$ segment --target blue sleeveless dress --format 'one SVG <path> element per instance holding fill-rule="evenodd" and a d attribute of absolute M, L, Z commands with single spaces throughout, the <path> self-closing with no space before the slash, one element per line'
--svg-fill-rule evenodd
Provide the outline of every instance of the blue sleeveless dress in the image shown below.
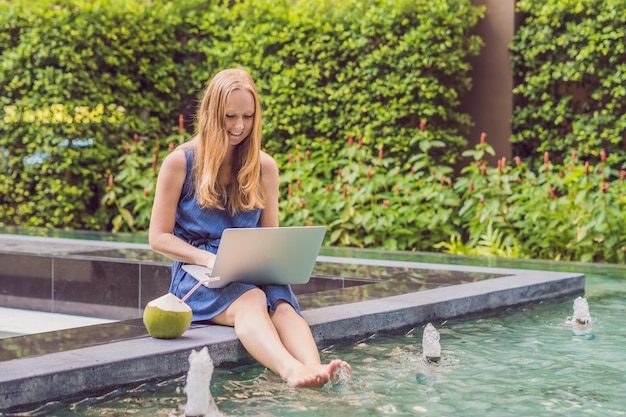
<path fill-rule="evenodd" d="M 199 248 L 216 253 L 219 245 L 222 233 L 226 228 L 239 227 L 259 227 L 261 209 L 257 209 L 232 215 L 227 210 L 211 209 L 205 209 L 200 206 L 195 199 L 193 174 L 192 170 L 195 151 L 191 149 L 185 149 L 186 167 L 186 176 L 178 205 L 174 229 L 174 235 Z M 209 320 L 221 313 L 234 301 L 244 293 L 255 288 L 259 288 L 265 292 L 269 311 L 274 312 L 278 301 L 283 300 L 289 303 L 300 313 L 300 307 L 294 294 L 289 285 L 268 285 L 260 286 L 244 283 L 234 282 L 223 288 L 211 289 L 201 285 L 186 301 L 193 311 L 193 321 Z M 182 269 L 183 263 L 174 260 L 172 268 L 172 279 L 169 291 L 181 299 L 198 281 Z"/>

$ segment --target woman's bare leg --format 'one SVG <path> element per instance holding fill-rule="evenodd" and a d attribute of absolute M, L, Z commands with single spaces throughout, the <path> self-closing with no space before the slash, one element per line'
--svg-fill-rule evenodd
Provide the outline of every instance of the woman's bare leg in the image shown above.
<path fill-rule="evenodd" d="M 307 322 L 298 314 L 289 303 L 280 300 L 276 307 L 276 311 L 269 315 L 285 349 L 296 359 L 303 364 L 311 366 L 321 365 L 319 351 Z"/>
<path fill-rule="evenodd" d="M 331 376 L 329 368 L 330 364 L 326 366 L 319 365 L 319 353 L 316 365 L 312 366 L 301 362 L 293 356 L 285 347 L 268 313 L 265 295 L 260 289 L 254 289 L 245 293 L 236 300 L 222 313 L 211 320 L 218 324 L 233 326 L 238 337 L 245 348 L 259 363 L 276 373 L 293 386 L 321 387 L 327 383 Z M 311 353 L 307 347 L 307 360 L 310 360 Z"/>
<path fill-rule="evenodd" d="M 292 356 L 303 364 L 308 367 L 327 367 L 331 378 L 335 372 L 340 369 L 350 370 L 350 366 L 346 362 L 338 360 L 331 361 L 328 365 L 321 365 L 319 351 L 311 331 L 310 327 L 303 317 L 299 315 L 289 303 L 283 301 L 279 301 L 276 307 L 276 311 L 270 315 L 272 321 L 283 344 L 286 349 Z"/>

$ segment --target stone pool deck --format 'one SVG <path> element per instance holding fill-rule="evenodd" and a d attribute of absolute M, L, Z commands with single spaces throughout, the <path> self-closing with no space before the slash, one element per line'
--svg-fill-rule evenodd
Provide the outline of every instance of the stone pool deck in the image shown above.
<path fill-rule="evenodd" d="M 323 349 L 338 343 L 346 343 L 381 331 L 390 332 L 432 323 L 437 327 L 447 319 L 472 317 L 550 299 L 584 294 L 584 274 L 455 265 L 412 261 L 414 255 L 406 254 L 403 260 L 379 252 L 376 259 L 327 255 L 323 253 L 318 258 L 315 271 L 315 287 L 306 289 L 294 289 L 302 301 L 303 315 L 310 325 L 319 347 Z M 207 346 L 216 367 L 251 360 L 238 341 L 232 328 L 194 323 L 181 338 L 174 340 L 159 340 L 149 337 L 137 313 L 135 318 L 80 328 L 0 340 L 0 414 L 32 409 L 51 401 L 78 399 L 105 393 L 123 387 L 132 387 L 148 381 L 168 380 L 183 375 L 188 370 L 188 357 L 191 350 Z M 10 270 L 11 255 L 24 254 L 41 257 L 47 256 L 19 238 L 19 245 L 9 236 L 0 236 L 0 270 Z M 79 246 L 81 257 L 85 257 L 86 242 L 61 241 L 55 246 L 58 250 L 53 259 L 72 257 L 72 252 Z M 103 262 L 102 254 L 94 250 L 94 256 L 80 259 L 84 261 Z M 25 302 L 24 293 L 3 298 L 8 301 Z M 126 255 L 123 260 L 130 268 L 135 262 Z M 41 299 L 34 303 L 39 306 L 55 302 Z M 126 247 L 130 250 L 146 250 L 135 244 Z M 103 249 L 102 243 L 94 244 L 99 252 Z M 126 248 L 122 244 L 115 244 L 115 250 Z M 82 303 L 69 303 L 74 310 Z"/>

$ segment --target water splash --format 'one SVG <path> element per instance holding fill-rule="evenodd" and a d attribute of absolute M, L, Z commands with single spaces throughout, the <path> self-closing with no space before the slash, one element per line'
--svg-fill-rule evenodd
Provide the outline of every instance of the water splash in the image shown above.
<path fill-rule="evenodd" d="M 589 340 L 593 338 L 593 334 L 591 332 L 591 328 L 592 318 L 589 311 L 589 306 L 587 300 L 583 297 L 578 296 L 574 301 L 573 306 L 573 315 L 571 321 L 574 334 L 580 336 L 588 336 Z"/>
<path fill-rule="evenodd" d="M 573 321 L 579 324 L 583 325 L 590 324 L 592 320 L 589 310 L 589 306 L 587 300 L 580 296 L 574 300 L 573 309 Z"/>
<path fill-rule="evenodd" d="M 437 363 L 441 360 L 441 356 L 440 335 L 436 328 L 429 322 L 425 327 L 423 333 L 422 344 L 423 354 L 424 358 L 428 361 Z"/>
<path fill-rule="evenodd" d="M 210 391 L 210 383 L 214 368 L 213 363 L 206 346 L 202 350 L 198 351 L 192 350 L 189 356 L 189 369 L 184 390 L 187 396 L 187 402 L 184 407 L 186 417 L 214 417 L 223 416 L 217 407 Z"/>
<path fill-rule="evenodd" d="M 335 371 L 332 376 L 332 380 L 337 386 L 337 384 L 346 385 L 352 382 L 353 378 L 351 371 L 347 368 L 345 367 L 341 367 Z"/>

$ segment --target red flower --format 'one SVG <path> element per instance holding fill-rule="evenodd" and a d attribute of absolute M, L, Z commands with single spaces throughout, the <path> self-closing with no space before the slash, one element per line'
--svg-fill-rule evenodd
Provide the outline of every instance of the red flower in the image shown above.
<path fill-rule="evenodd" d="M 423 132 L 426 130 L 426 121 L 427 123 L 426 119 L 421 119 L 420 122 L 420 131 Z"/>
<path fill-rule="evenodd" d="M 288 156 L 288 161 L 289 163 L 293 163 L 293 156 L 294 155 L 290 154 Z"/>
<path fill-rule="evenodd" d="M 554 199 L 556 198 L 556 195 L 553 187 L 551 186 L 549 189 L 549 193 L 551 198 Z"/>
<path fill-rule="evenodd" d="M 486 164 L 483 163 L 481 166 L 481 174 L 484 176 L 486 176 L 486 168 L 487 170 Z"/>
<path fill-rule="evenodd" d="M 620 179 L 623 180 L 626 178 L 626 170 L 624 169 L 623 168 L 620 172 Z"/>
<path fill-rule="evenodd" d="M 108 179 L 108 186 L 109 188 L 113 188 L 114 184 L 113 174 L 109 174 Z"/>
<path fill-rule="evenodd" d="M 138 134 L 136 133 L 135 132 L 133 136 L 133 140 L 135 144 L 136 146 L 138 142 Z"/>
<path fill-rule="evenodd" d="M 310 158 L 311 154 L 310 150 L 307 150 L 305 153 L 305 157 L 308 161 Z"/>
<path fill-rule="evenodd" d="M 368 180 L 372 178 L 372 173 L 371 168 L 368 168 L 367 171 L 366 175 L 367 175 Z"/>
<path fill-rule="evenodd" d="M 348 196 L 348 185 L 346 184 L 344 184 L 343 190 L 343 194 L 344 198 L 347 198 Z"/>
<path fill-rule="evenodd" d="M 515 159 L 516 166 L 521 166 L 522 162 L 520 157 L 518 156 L 516 156 Z"/>
<path fill-rule="evenodd" d="M 549 157 L 549 153 L 546 151 L 544 154 L 544 164 L 546 164 L 546 165 L 550 162 Z"/>
<path fill-rule="evenodd" d="M 300 191 L 301 187 L 301 182 L 302 181 L 298 180 L 296 182 L 296 186 Z"/>
<path fill-rule="evenodd" d="M 602 193 L 606 193 L 609 187 L 609 183 L 605 182 L 601 184 L 601 191 Z"/>
<path fill-rule="evenodd" d="M 288 184 L 288 196 L 291 197 L 293 193 L 293 189 L 292 184 Z"/>
<path fill-rule="evenodd" d="M 480 144 L 485 144 L 486 142 L 486 133 L 484 132 L 482 132 L 480 138 Z"/>
<path fill-rule="evenodd" d="M 362 135 L 359 135 L 358 140 L 358 147 L 361 148 L 363 144 L 363 139 Z"/>
<path fill-rule="evenodd" d="M 353 144 L 353 136 L 351 133 L 348 138 L 348 146 L 352 146 Z"/>
<path fill-rule="evenodd" d="M 585 175 L 588 176 L 589 176 L 590 171 L 589 162 L 587 161 L 585 161 Z"/>
<path fill-rule="evenodd" d="M 130 154 L 130 144 L 126 141 L 124 142 L 125 146 L 125 152 L 127 155 Z"/>
<path fill-rule="evenodd" d="M 388 207 L 389 205 L 389 200 L 384 200 L 382 204 L 384 207 Z"/>
<path fill-rule="evenodd" d="M 145 196 L 149 196 L 150 194 L 150 189 L 147 187 L 145 187 L 143 191 L 143 192 Z"/>
<path fill-rule="evenodd" d="M 184 126 L 184 119 L 182 114 L 179 114 L 179 133 L 180 135 L 184 135 L 185 131 Z"/>
<path fill-rule="evenodd" d="M 606 150 L 602 150 L 600 153 L 601 160 L 604 164 L 606 161 L 607 155 L 605 151 Z"/>
<path fill-rule="evenodd" d="M 475 184 L 474 186 L 474 181 L 472 180 L 470 180 L 469 185 L 469 190 L 471 194 L 474 190 Z"/>
<path fill-rule="evenodd" d="M 306 200 L 303 198 L 301 198 L 300 203 L 301 203 L 301 207 L 304 207 L 302 208 L 306 207 Z"/>
<path fill-rule="evenodd" d="M 153 154 L 152 159 L 152 167 L 153 171 L 156 171 L 157 167 L 157 155 L 155 154 Z"/>
<path fill-rule="evenodd" d="M 378 155 L 380 159 L 383 159 L 383 149 L 381 148 L 379 149 L 379 153 Z"/>

